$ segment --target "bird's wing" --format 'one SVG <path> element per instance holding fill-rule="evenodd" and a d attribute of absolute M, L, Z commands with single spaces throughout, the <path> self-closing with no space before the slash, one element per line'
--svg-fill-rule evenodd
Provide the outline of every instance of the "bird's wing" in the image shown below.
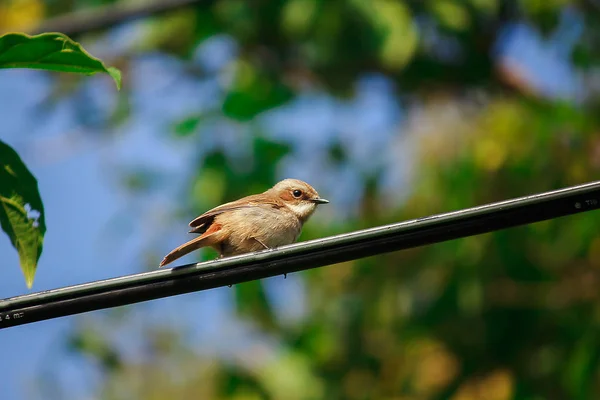
<path fill-rule="evenodd" d="M 235 201 L 223 204 L 208 211 L 198 217 L 189 223 L 189 226 L 193 228 L 188 232 L 193 233 L 204 233 L 212 223 L 216 216 L 225 212 L 246 208 L 270 206 L 274 208 L 280 208 L 282 205 L 274 200 L 272 201 L 265 201 L 264 197 L 257 195 L 251 195 Z"/>

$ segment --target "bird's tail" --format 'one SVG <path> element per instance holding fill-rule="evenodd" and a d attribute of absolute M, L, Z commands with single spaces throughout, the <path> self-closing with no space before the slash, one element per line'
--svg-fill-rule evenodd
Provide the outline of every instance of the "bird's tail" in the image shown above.
<path fill-rule="evenodd" d="M 204 235 L 193 239 L 185 243 L 173 250 L 168 254 L 164 257 L 159 266 L 162 267 L 187 254 L 195 250 L 205 246 L 210 245 L 212 241 L 210 237 Z"/>

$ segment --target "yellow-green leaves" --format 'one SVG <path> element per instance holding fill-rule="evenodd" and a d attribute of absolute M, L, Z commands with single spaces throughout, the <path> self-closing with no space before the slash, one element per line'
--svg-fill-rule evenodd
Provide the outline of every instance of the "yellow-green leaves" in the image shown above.
<path fill-rule="evenodd" d="M 44 234 L 46 230 L 42 200 L 39 194 L 36 179 L 27 168 L 18 155 L 11 147 L 0 141 L 0 225 L 9 237 L 13 245 L 18 251 L 21 266 L 28 288 L 31 288 L 37 267 L 37 263 L 41 254 Z"/>
<path fill-rule="evenodd" d="M 65 35 L 58 33 L 46 33 L 34 36 L 30 36 L 22 33 L 8 33 L 0 37 L 0 68 L 25 68 L 76 73 L 91 75 L 101 72 L 109 74 L 119 89 L 121 84 L 121 73 L 117 68 L 104 66 L 103 62 L 87 53 L 82 46 Z"/>

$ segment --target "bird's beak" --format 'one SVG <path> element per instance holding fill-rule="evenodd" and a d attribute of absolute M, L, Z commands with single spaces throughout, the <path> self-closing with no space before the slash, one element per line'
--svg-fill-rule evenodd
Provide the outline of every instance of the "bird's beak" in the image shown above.
<path fill-rule="evenodd" d="M 325 204 L 329 203 L 329 201 L 323 198 L 320 198 L 316 197 L 318 198 L 313 198 L 311 201 L 317 204 Z"/>

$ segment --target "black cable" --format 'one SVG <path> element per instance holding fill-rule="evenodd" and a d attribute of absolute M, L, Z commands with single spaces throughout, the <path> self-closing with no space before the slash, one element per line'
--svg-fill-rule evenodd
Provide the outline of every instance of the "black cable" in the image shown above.
<path fill-rule="evenodd" d="M 67 287 L 0 300 L 0 329 L 13 326 L 95 310 L 125 305 L 149 300 L 285 274 L 384 253 L 493 231 L 593 210 L 600 208 L 600 181 L 573 187 L 472 208 L 349 233 L 285 246 L 275 250 L 270 250 L 201 263 L 143 273 Z"/>

